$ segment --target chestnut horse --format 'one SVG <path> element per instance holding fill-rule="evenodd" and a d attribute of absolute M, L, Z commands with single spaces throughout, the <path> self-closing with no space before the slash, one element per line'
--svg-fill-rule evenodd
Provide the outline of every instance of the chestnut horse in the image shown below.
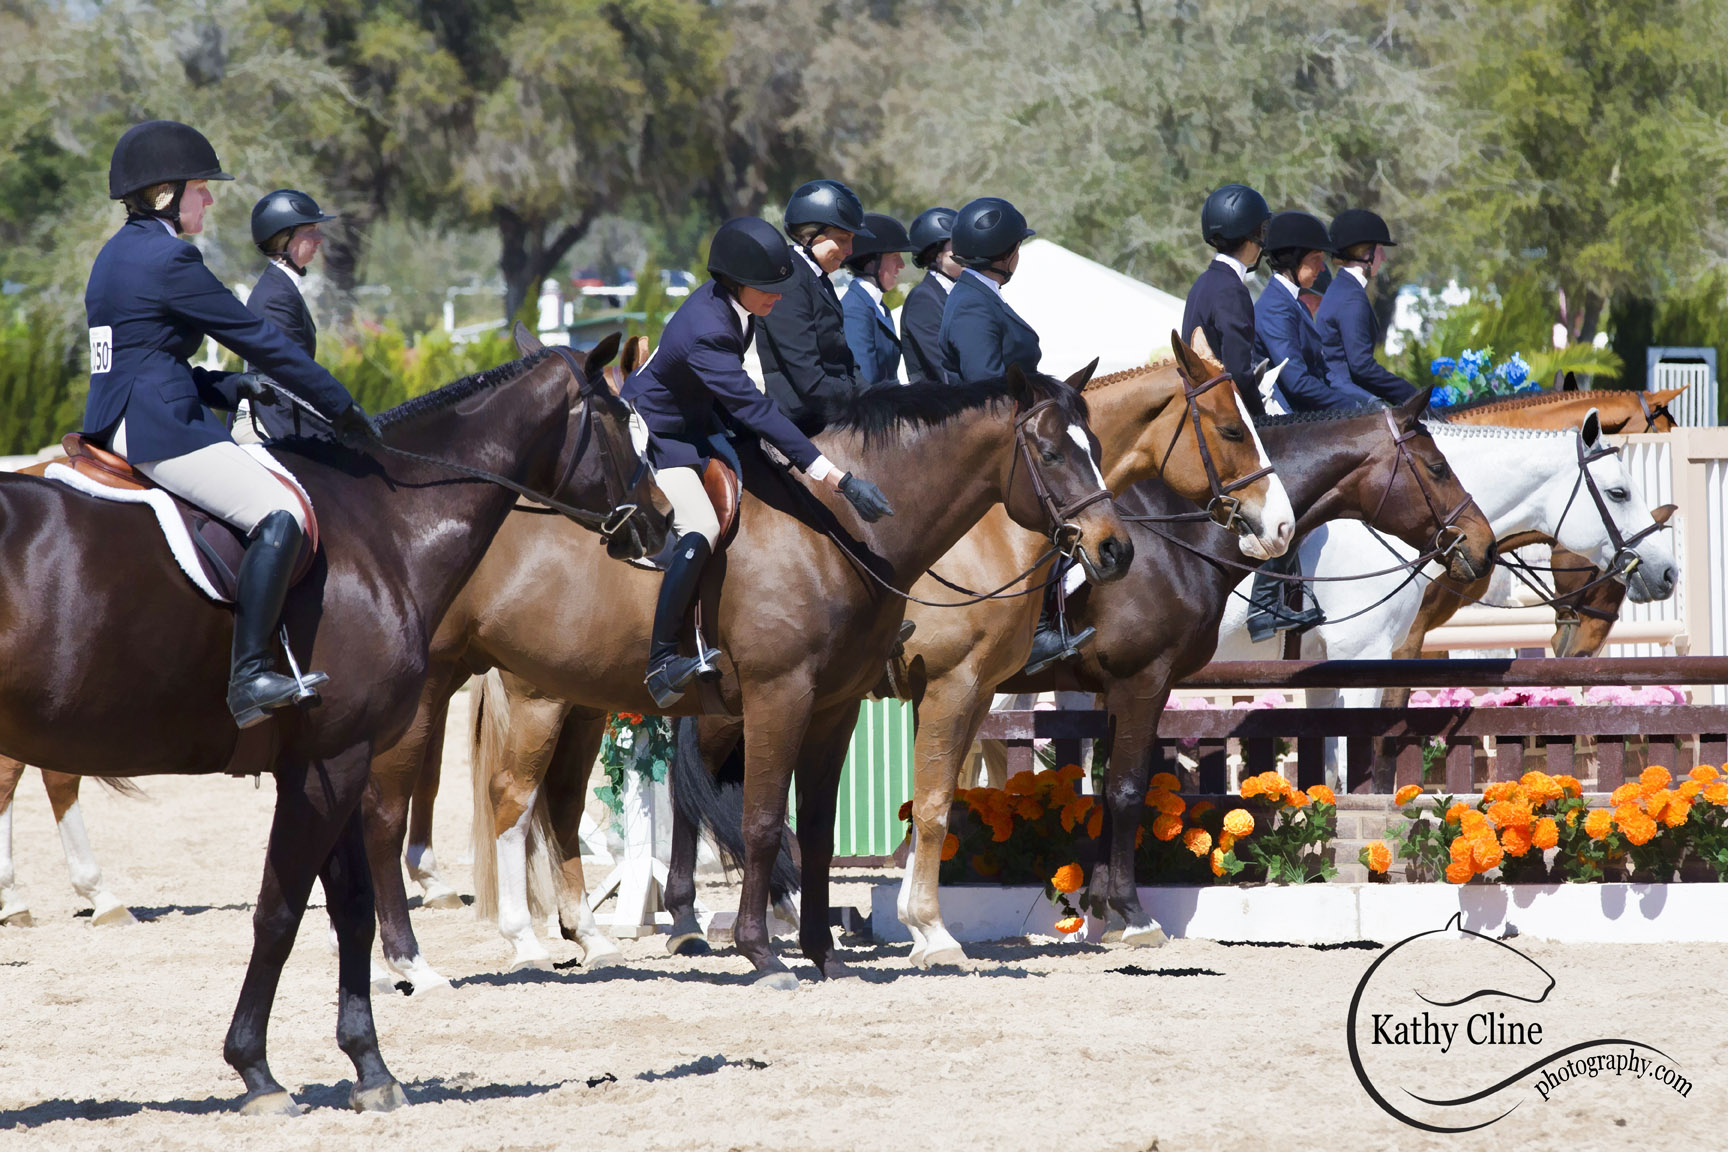
<path fill-rule="evenodd" d="M 798 773 L 801 829 L 828 826 L 829 844 L 805 843 L 804 949 L 822 974 L 830 971 L 825 879 L 838 773 L 859 706 L 898 640 L 906 588 L 994 505 L 1004 503 L 1016 523 L 1061 537 L 1100 583 L 1121 577 L 1133 556 L 1089 450 L 1084 403 L 1068 384 L 1012 369 L 1004 380 L 968 385 L 921 385 L 875 390 L 838 409 L 815 441 L 836 465 L 868 476 L 883 489 L 897 514 L 867 525 L 830 491 L 776 467 L 752 444 L 740 443 L 746 481 L 736 537 L 709 567 L 702 597 L 705 634 L 724 654 L 716 701 L 751 731 L 755 789 L 745 820 L 778 844 L 789 779 Z M 514 878 L 546 768 L 573 709 L 592 723 L 608 711 L 656 712 L 642 679 L 659 574 L 612 563 L 584 536 L 549 518 L 512 517 L 439 626 L 418 716 L 404 739 L 375 758 L 376 803 L 368 813 L 368 834 L 387 963 L 426 976 L 408 918 L 399 861 L 403 813 L 446 700 L 465 677 L 495 667 L 517 701 L 505 731 L 482 735 L 477 746 L 498 751 L 477 764 L 491 800 L 499 874 Z M 771 985 L 796 983 L 767 947 L 768 853 L 747 861 L 735 939 Z M 582 799 L 578 785 L 560 780 L 545 787 L 560 806 L 558 829 L 572 858 Z M 673 711 L 692 715 L 706 705 L 693 691 Z M 481 724 L 503 720 L 488 708 Z"/>
<path fill-rule="evenodd" d="M 245 1082 L 244 1112 L 296 1112 L 298 1105 L 269 1071 L 265 1040 L 270 1009 L 315 877 L 322 879 L 339 948 L 338 1044 L 356 1068 L 350 1103 L 358 1110 L 387 1110 L 407 1102 L 379 1053 L 367 979 L 373 912 L 358 805 L 368 780 L 372 748 L 395 742 L 411 721 L 429 636 L 518 496 L 477 473 L 575 502 L 571 512 L 599 528 L 606 506 L 617 507 L 617 454 L 628 452 L 622 405 L 577 377 L 563 360 L 541 356 L 471 376 L 381 416 L 382 445 L 362 452 L 310 439 L 280 442 L 274 449 L 322 510 L 322 548 L 308 576 L 289 594 L 283 620 L 298 652 L 331 677 L 316 711 L 287 710 L 242 736 L 224 701 L 231 642 L 232 614 L 200 594 L 177 568 L 153 515 L 30 476 L 0 476 L 0 550 L 10 561 L 0 617 L 0 750 L 59 773 L 133 776 L 262 768 L 277 777 L 277 799 L 254 923 L 254 945 L 223 1053 Z M 637 516 L 637 543 L 657 547 L 664 528 Z M 402 453 L 435 455 L 440 463 L 409 461 Z M 602 450 L 576 452 L 589 439 Z"/>
<path fill-rule="evenodd" d="M 1685 389 L 1636 392 L 1620 390 L 1579 391 L 1572 387 L 1574 377 L 1568 372 L 1566 389 L 1487 399 L 1455 407 L 1434 410 L 1431 416 L 1449 423 L 1499 425 L 1562 431 L 1578 427 L 1589 410 L 1597 409 L 1604 434 L 1667 432 L 1677 425 L 1668 407 Z"/>
<path fill-rule="evenodd" d="M 41 776 L 60 837 L 74 891 L 92 905 L 92 923 L 98 926 L 136 923 L 131 911 L 107 889 L 91 846 L 79 802 L 79 776 L 43 770 Z M 23 762 L 0 756 L 0 925 L 26 927 L 34 922 L 27 905 L 18 892 L 12 850 L 12 809 L 16 788 L 26 768 Z M 125 782 L 111 781 L 117 788 Z"/>
<path fill-rule="evenodd" d="M 1151 774 L 1158 727 L 1172 685 L 1211 660 L 1225 608 L 1245 569 L 1233 541 L 1208 524 L 1186 520 L 1130 521 L 1137 549 L 1154 560 L 1117 585 L 1092 589 L 1075 622 L 1095 626 L 1099 635 L 1074 674 L 1079 688 L 1104 694 L 1111 730 L 1102 837 L 1106 852 L 1087 888 L 1126 922 L 1123 941 L 1155 947 L 1165 936 L 1139 904 L 1133 856 Z M 1428 400 L 1423 393 L 1399 408 L 1279 417 L 1260 422 L 1258 431 L 1288 490 L 1296 515 L 1298 537 L 1331 519 L 1357 518 L 1423 551 L 1449 546 L 1447 566 L 1456 576 L 1471 577 L 1492 565 L 1493 536 L 1486 519 L 1461 486 L 1419 420 Z M 1182 511 L 1182 500 L 1159 483 L 1135 485 L 1121 500 L 1126 513 L 1166 518 Z M 933 880 L 927 890 L 909 895 L 909 915 L 941 949 L 926 961 L 956 957 L 960 946 L 933 934 L 940 925 Z M 1018 692 L 1049 685 L 1010 680 L 1001 690 Z M 920 831 L 919 846 L 941 844 Z"/>

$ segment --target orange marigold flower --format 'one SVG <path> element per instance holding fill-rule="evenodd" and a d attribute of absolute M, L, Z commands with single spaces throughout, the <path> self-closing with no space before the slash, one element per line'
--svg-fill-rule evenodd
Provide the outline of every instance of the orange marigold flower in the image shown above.
<path fill-rule="evenodd" d="M 1677 792 L 1664 788 L 1647 795 L 1645 799 L 1645 810 L 1652 819 L 1659 821 L 1663 819 L 1664 812 L 1671 803 L 1679 798 Z"/>
<path fill-rule="evenodd" d="M 1646 768 L 1640 775 L 1639 782 L 1641 789 L 1646 795 L 1667 787 L 1673 778 L 1668 770 L 1658 765 L 1653 765 Z"/>
<path fill-rule="evenodd" d="M 1532 848 L 1532 836 L 1529 828 L 1521 826 L 1512 826 L 1504 829 L 1499 840 L 1504 854 L 1516 857 L 1522 857 Z"/>
<path fill-rule="evenodd" d="M 1057 780 L 1063 782 L 1072 784 L 1080 780 L 1084 775 L 1084 769 L 1078 764 L 1070 763 L 1061 767 L 1055 774 Z"/>
<path fill-rule="evenodd" d="M 1389 870 L 1392 860 L 1392 855 L 1390 850 L 1383 840 L 1376 840 L 1371 842 L 1366 846 L 1368 866 L 1369 870 L 1375 873 L 1385 873 Z"/>
<path fill-rule="evenodd" d="M 959 840 L 956 834 L 948 833 L 944 839 L 940 859 L 944 861 L 950 860 L 956 855 L 959 845 Z"/>
<path fill-rule="evenodd" d="M 1252 815 L 1244 809 L 1233 809 L 1224 816 L 1223 829 L 1238 838 L 1248 835 L 1254 831 L 1255 823 Z"/>
<path fill-rule="evenodd" d="M 1563 778 L 1555 777 L 1542 772 L 1533 771 L 1524 775 L 1520 781 L 1521 786 L 1533 803 L 1540 804 L 1561 798 L 1565 793 Z"/>
<path fill-rule="evenodd" d="M 1445 822 L 1450 823 L 1459 823 L 1464 813 L 1470 810 L 1468 805 L 1460 801 L 1452 804 L 1448 809 L 1445 815 Z"/>
<path fill-rule="evenodd" d="M 1642 796 L 1642 789 L 1638 782 L 1628 781 L 1614 790 L 1610 797 L 1610 806 L 1617 808 L 1626 803 L 1635 801 Z"/>
<path fill-rule="evenodd" d="M 1421 786 L 1416 784 L 1409 784 L 1397 790 L 1394 799 L 1395 806 L 1402 807 L 1408 804 L 1421 794 L 1422 790 Z"/>
<path fill-rule="evenodd" d="M 1154 805 L 1160 812 L 1171 815 L 1179 816 L 1185 811 L 1187 806 L 1182 797 L 1170 792 L 1161 791 L 1155 793 Z"/>
<path fill-rule="evenodd" d="M 1554 819 L 1550 817 L 1545 817 L 1538 821 L 1532 832 L 1532 845 L 1541 851 L 1556 847 L 1558 839 L 1558 827 Z M 1569 818 L 1574 815 L 1576 813 L 1570 813 Z"/>
<path fill-rule="evenodd" d="M 1211 801 L 1202 800 L 1194 804 L 1189 813 L 1193 818 L 1197 819 L 1206 813 L 1212 810 L 1215 806 Z"/>
<path fill-rule="evenodd" d="M 1240 795 L 1245 798 L 1253 798 L 1259 795 L 1261 790 L 1261 783 L 1257 777 L 1248 777 L 1242 781 L 1239 791 Z"/>
<path fill-rule="evenodd" d="M 904 802 L 899 806 L 898 813 L 898 819 L 901 821 L 906 821 L 911 819 L 912 811 L 912 802 L 909 800 Z"/>
<path fill-rule="evenodd" d="M 1332 789 L 1322 783 L 1308 787 L 1306 794 L 1310 800 L 1317 803 L 1336 804 L 1336 797 Z"/>
<path fill-rule="evenodd" d="M 1296 809 L 1304 808 L 1311 802 L 1310 797 L 1301 791 L 1292 788 L 1284 799 L 1285 804 Z"/>
<path fill-rule="evenodd" d="M 1718 781 L 1705 786 L 1702 795 L 1704 800 L 1714 805 L 1721 806 L 1728 806 L 1728 782 Z"/>
<path fill-rule="evenodd" d="M 1489 829 L 1488 817 L 1483 813 L 1474 809 L 1468 809 L 1460 815 L 1460 824 L 1462 832 L 1465 836 L 1469 836 L 1479 834 Z"/>
<path fill-rule="evenodd" d="M 1638 809 L 1635 815 L 1622 822 L 1616 812 L 1616 823 L 1629 842 L 1636 846 L 1643 846 L 1656 836 L 1659 830 L 1657 823 L 1647 814 Z"/>
<path fill-rule="evenodd" d="M 1066 894 L 1070 894 L 1078 890 L 1084 882 L 1084 870 L 1076 861 L 1059 867 L 1051 878 L 1051 885 L 1056 891 Z"/>
<path fill-rule="evenodd" d="M 1698 781 L 1689 779 L 1681 784 L 1677 791 L 1678 795 L 1688 800 L 1694 799 L 1703 792 L 1704 785 Z"/>
<path fill-rule="evenodd" d="M 1576 825 L 1579 814 L 1579 809 L 1573 808 L 1568 811 L 1566 815 L 1566 822 L 1569 828 Z"/>
<path fill-rule="evenodd" d="M 1689 817 L 1692 805 L 1689 801 L 1677 795 L 1665 808 L 1660 821 L 1667 827 L 1678 827 L 1686 823 Z"/>
<path fill-rule="evenodd" d="M 1563 790 L 1565 795 L 1576 798 L 1582 796 L 1582 786 L 1580 781 L 1574 776 L 1566 774 L 1553 777 Z"/>
<path fill-rule="evenodd" d="M 991 820 L 990 825 L 992 829 L 992 840 L 999 843 L 1008 841 L 1012 835 L 1013 821 L 1011 815 L 1003 818 Z"/>
<path fill-rule="evenodd" d="M 1489 804 L 1509 798 L 1512 792 L 1517 786 L 1513 781 L 1496 781 L 1486 785 L 1483 792 L 1483 801 Z"/>
<path fill-rule="evenodd" d="M 1473 859 L 1473 843 L 1470 837 L 1464 836 L 1458 836 L 1449 844 L 1449 853 L 1452 863 L 1469 865 Z"/>
<path fill-rule="evenodd" d="M 1616 827 L 1623 831 L 1628 823 L 1635 821 L 1637 817 L 1645 815 L 1644 810 L 1637 802 L 1627 802 L 1615 806 L 1612 811 L 1612 818 Z"/>
<path fill-rule="evenodd" d="M 1591 811 L 1585 819 L 1585 832 L 1593 840 L 1601 840 L 1607 836 L 1611 829 L 1612 821 L 1612 814 L 1607 809 L 1596 809 Z"/>
<path fill-rule="evenodd" d="M 1032 794 L 1036 786 L 1035 772 L 1029 771 L 1022 771 L 1009 778 L 1006 782 L 1005 791 L 1011 796 L 1026 796 Z"/>
<path fill-rule="evenodd" d="M 1094 805 L 1094 798 L 1089 796 L 1075 796 L 1063 804 L 1060 811 L 1059 819 L 1064 831 L 1072 832 L 1076 824 L 1087 817 Z"/>
<path fill-rule="evenodd" d="M 1227 830 L 1225 830 L 1220 833 L 1217 843 L 1217 848 L 1224 852 L 1228 852 L 1232 850 L 1237 838 L 1235 835 Z"/>
<path fill-rule="evenodd" d="M 1717 768 L 1706 765 L 1699 765 L 1690 770 L 1688 774 L 1689 779 L 1700 784 L 1707 784 L 1713 782 L 1720 774 Z"/>
<path fill-rule="evenodd" d="M 977 875 L 988 878 L 997 875 L 1001 868 L 993 856 L 986 854 L 976 854 L 971 857 L 971 865 L 973 870 Z"/>
<path fill-rule="evenodd" d="M 1136 828 L 1135 837 L 1135 846 L 1136 850 L 1142 847 L 1145 833 L 1145 829 L 1143 825 Z"/>
<path fill-rule="evenodd" d="M 1202 828 L 1189 828 L 1183 835 L 1183 844 L 1190 852 L 1199 857 L 1205 857 L 1210 853 L 1212 846 L 1212 840 L 1209 832 Z"/>
<path fill-rule="evenodd" d="M 1180 817 L 1160 813 L 1153 821 L 1152 829 L 1155 837 L 1162 841 L 1170 841 L 1180 834 L 1184 828 Z"/>
<path fill-rule="evenodd" d="M 1104 811 L 1103 805 L 1099 804 L 1092 807 L 1087 818 L 1086 827 L 1088 838 L 1097 839 L 1101 834 Z"/>
<path fill-rule="evenodd" d="M 1224 863 L 1224 857 L 1227 850 L 1222 848 L 1213 849 L 1211 854 L 1210 865 L 1213 875 L 1221 877 L 1227 873 Z"/>
<path fill-rule="evenodd" d="M 1463 884 L 1469 881 L 1475 873 L 1470 863 L 1453 861 L 1445 870 L 1445 877 L 1447 881 L 1456 884 Z"/>
<path fill-rule="evenodd" d="M 1472 839 L 1472 858 L 1475 869 L 1479 872 L 1486 872 L 1498 866 L 1502 861 L 1504 853 L 1498 841 L 1491 834 Z"/>
<path fill-rule="evenodd" d="M 1028 796 L 1021 796 L 1014 805 L 1014 813 L 1024 820 L 1037 820 L 1044 814 L 1044 808 L 1035 797 Z"/>
<path fill-rule="evenodd" d="M 1081 930 L 1084 926 L 1084 919 L 1080 916 L 1069 916 L 1059 919 L 1055 924 L 1056 931 L 1063 934 L 1072 934 Z"/>
<path fill-rule="evenodd" d="M 1174 774 L 1167 772 L 1159 772 L 1152 777 L 1150 784 L 1151 788 L 1172 791 L 1180 791 L 1180 782 Z"/>

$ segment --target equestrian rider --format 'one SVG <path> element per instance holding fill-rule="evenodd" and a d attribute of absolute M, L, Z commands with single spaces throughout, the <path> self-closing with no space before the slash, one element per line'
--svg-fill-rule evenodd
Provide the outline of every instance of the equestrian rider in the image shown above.
<path fill-rule="evenodd" d="M 1285 211 L 1272 216 L 1268 226 L 1266 259 L 1275 274 L 1254 305 L 1257 345 L 1254 359 L 1284 364 L 1273 397 L 1285 412 L 1322 411 L 1356 407 L 1375 398 L 1348 382 L 1341 388 L 1330 382 L 1318 330 L 1307 307 L 1301 301 L 1301 292 L 1312 287 L 1324 268 L 1324 255 L 1333 252 L 1326 224 L 1307 212 Z"/>
<path fill-rule="evenodd" d="M 950 242 L 954 259 L 965 268 L 948 293 L 939 340 L 944 370 L 951 383 L 970 383 L 1001 378 L 1012 364 L 1029 374 L 1038 371 L 1042 353 L 1037 334 L 1002 298 L 1002 289 L 1017 269 L 1022 241 L 1036 234 L 1013 204 L 1001 198 L 983 197 L 966 204 L 955 217 Z M 1075 658 L 1096 631 L 1090 628 L 1077 636 L 1068 635 L 1062 606 L 1066 592 L 1078 587 L 1084 574 L 1059 557 L 1045 592 L 1031 653 L 1024 671 L 1034 675 L 1056 662 Z"/>
<path fill-rule="evenodd" d="M 225 426 L 204 405 L 233 409 L 239 399 L 269 394 L 269 387 L 252 374 L 211 372 L 188 363 L 207 335 L 245 357 L 329 416 L 338 435 L 351 444 L 375 442 L 377 434 L 365 413 L 339 383 L 268 322 L 251 314 L 205 266 L 198 249 L 178 236 L 201 232 L 205 211 L 213 201 L 206 182 L 229 179 L 207 139 L 189 125 L 154 120 L 129 128 L 114 149 L 109 176 L 110 197 L 125 202 L 127 221 L 102 249 L 94 264 L 85 297 L 91 349 L 91 378 L 82 434 L 125 458 L 151 481 L 244 532 L 248 543 L 238 575 L 228 704 L 240 728 L 249 727 L 296 698 L 297 681 L 276 671 L 272 640 L 305 530 L 300 503 L 273 473 L 234 442 Z"/>
<path fill-rule="evenodd" d="M 659 708 L 674 705 L 695 676 L 718 677 L 712 648 L 697 656 L 681 656 L 677 650 L 685 613 L 697 593 L 702 571 L 716 543 L 721 526 L 701 480 L 711 456 L 732 456 L 720 423 L 720 410 L 770 444 L 812 479 L 837 489 L 866 521 L 875 521 L 893 509 L 870 481 L 838 470 L 787 417 L 773 399 L 759 391 L 744 369 L 744 354 L 759 321 L 774 311 L 784 289 L 797 287 L 800 260 L 770 224 L 753 216 L 726 221 L 713 238 L 707 266 L 712 279 L 692 293 L 667 323 L 655 353 L 625 381 L 621 395 L 632 407 L 631 434 L 671 506 L 675 539 L 661 585 L 653 623 L 646 683 Z"/>
<path fill-rule="evenodd" d="M 792 194 L 784 215 L 786 233 L 794 243 L 793 278 L 782 288 L 780 305 L 763 316 L 758 347 L 766 391 L 789 418 L 810 431 L 821 426 L 824 399 L 846 399 L 862 391 L 859 373 L 846 339 L 841 302 L 829 278 L 850 254 L 855 238 L 869 239 L 861 201 L 845 184 L 826 179 L 807 182 Z"/>
<path fill-rule="evenodd" d="M 924 278 L 909 291 L 901 310 L 901 340 L 909 383 L 942 382 L 946 378 L 941 366 L 939 343 L 943 310 L 949 293 L 964 270 L 953 254 L 951 240 L 956 211 L 945 207 L 932 207 L 913 220 L 909 236 L 916 266 L 927 270 Z"/>
<path fill-rule="evenodd" d="M 303 280 L 324 239 L 318 225 L 337 218 L 322 212 L 311 195 L 292 189 L 278 189 L 258 200 L 251 213 L 251 232 L 255 245 L 269 260 L 246 301 L 247 310 L 275 324 L 309 359 L 316 356 L 317 330 L 303 294 Z M 328 435 L 321 422 L 293 403 L 265 405 L 253 410 L 244 400 L 236 411 L 233 425 L 238 442 L 255 442 L 255 426 L 261 426 L 265 439 L 310 434 Z"/>
<path fill-rule="evenodd" d="M 1382 217 L 1364 209 L 1350 209 L 1338 214 L 1331 223 L 1330 236 L 1340 267 L 1325 295 L 1315 317 L 1331 382 L 1339 389 L 1349 384 L 1395 406 L 1415 396 L 1417 389 L 1379 363 L 1374 354 L 1383 334 L 1366 293 L 1366 281 L 1380 270 L 1385 258 L 1385 247 L 1396 246 Z"/>
<path fill-rule="evenodd" d="M 1190 341 L 1195 328 L 1201 328 L 1213 353 L 1234 380 L 1240 395 L 1254 418 L 1263 415 L 1262 400 L 1254 386 L 1255 320 L 1254 305 L 1245 280 L 1259 265 L 1271 212 L 1259 192 L 1242 184 L 1227 184 L 1212 192 L 1204 203 L 1201 216 L 1203 238 L 1217 253 L 1193 285 L 1186 299 L 1181 336 Z"/>
<path fill-rule="evenodd" d="M 865 388 L 897 385 L 902 348 L 893 320 L 884 303 L 884 294 L 894 289 L 905 263 L 902 254 L 911 251 L 911 242 L 904 227 L 891 216 L 867 212 L 864 223 L 872 236 L 856 240 L 845 265 L 854 278 L 842 301 L 845 335 Z"/>

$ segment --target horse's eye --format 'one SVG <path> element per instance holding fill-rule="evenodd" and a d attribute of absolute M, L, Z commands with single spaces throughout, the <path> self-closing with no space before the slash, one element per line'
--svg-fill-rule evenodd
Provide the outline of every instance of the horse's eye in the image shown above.
<path fill-rule="evenodd" d="M 1608 490 L 1606 494 L 1608 498 L 1616 502 L 1623 502 L 1629 499 L 1629 494 L 1628 490 L 1622 487 L 1616 487 Z"/>
<path fill-rule="evenodd" d="M 1246 441 L 1246 431 L 1239 425 L 1219 426 L 1219 435 L 1224 440 L 1238 443 Z"/>
<path fill-rule="evenodd" d="M 1428 464 L 1428 469 L 1432 477 L 1437 481 L 1444 481 L 1448 479 L 1451 474 L 1449 467 L 1446 463 L 1442 462 Z"/>
<path fill-rule="evenodd" d="M 1041 454 L 1042 461 L 1046 464 L 1054 466 L 1060 464 L 1062 459 L 1060 452 L 1048 449 L 1042 449 Z"/>

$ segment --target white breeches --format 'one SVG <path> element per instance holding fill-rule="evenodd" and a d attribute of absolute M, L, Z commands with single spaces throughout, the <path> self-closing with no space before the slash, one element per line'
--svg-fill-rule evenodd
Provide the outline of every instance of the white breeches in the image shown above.
<path fill-rule="evenodd" d="M 717 516 L 697 471 L 692 468 L 679 467 L 652 471 L 654 480 L 672 506 L 672 521 L 675 534 L 679 536 L 693 532 L 702 535 L 712 549 L 717 542 L 720 528 Z M 629 422 L 632 443 L 639 455 L 646 457 L 649 430 L 639 416 L 632 412 Z"/>
<path fill-rule="evenodd" d="M 283 482 L 235 442 L 219 442 L 180 456 L 133 466 L 156 484 L 248 534 L 269 514 L 278 510 L 290 512 L 303 533 L 306 529 L 304 509 Z M 126 427 L 123 419 L 115 431 L 111 451 L 126 457 Z"/>

